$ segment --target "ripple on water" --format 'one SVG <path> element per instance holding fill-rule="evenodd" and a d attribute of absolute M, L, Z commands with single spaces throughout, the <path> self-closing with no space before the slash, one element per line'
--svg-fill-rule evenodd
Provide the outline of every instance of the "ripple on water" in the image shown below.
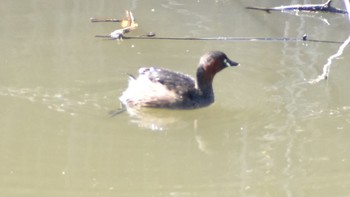
<path fill-rule="evenodd" d="M 85 91 L 78 88 L 46 88 L 42 87 L 28 88 L 4 87 L 0 89 L 0 96 L 12 97 L 13 98 L 26 100 L 33 103 L 38 103 L 47 106 L 48 109 L 63 113 L 67 113 L 72 116 L 78 114 L 91 114 L 99 113 L 107 115 L 107 111 L 111 110 L 113 108 L 109 104 L 116 102 L 115 95 L 111 95 L 111 92 L 101 92 L 94 94 L 81 93 Z"/>

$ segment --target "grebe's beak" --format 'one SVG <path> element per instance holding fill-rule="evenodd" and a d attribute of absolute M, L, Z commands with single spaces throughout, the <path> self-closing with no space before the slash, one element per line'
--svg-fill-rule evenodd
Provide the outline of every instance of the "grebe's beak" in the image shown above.
<path fill-rule="evenodd" d="M 233 66 L 237 66 L 240 64 L 238 63 L 233 61 L 227 58 L 224 60 L 224 62 L 227 67 Z"/>

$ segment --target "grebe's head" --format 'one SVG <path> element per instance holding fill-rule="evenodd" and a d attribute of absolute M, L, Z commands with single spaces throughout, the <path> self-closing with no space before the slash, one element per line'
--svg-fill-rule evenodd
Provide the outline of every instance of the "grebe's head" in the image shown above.
<path fill-rule="evenodd" d="M 203 78 L 201 79 L 210 83 L 213 79 L 216 73 L 227 67 L 240 65 L 239 64 L 229 59 L 226 55 L 226 54 L 220 51 L 212 51 L 205 54 L 200 58 L 199 67 L 197 71 L 197 79 Z"/>
<path fill-rule="evenodd" d="M 229 59 L 226 55 L 226 54 L 220 51 L 212 51 L 203 55 L 200 59 L 199 65 L 201 68 L 202 66 L 204 71 L 210 73 L 214 75 L 218 72 L 227 67 L 240 65 L 239 64 Z"/>

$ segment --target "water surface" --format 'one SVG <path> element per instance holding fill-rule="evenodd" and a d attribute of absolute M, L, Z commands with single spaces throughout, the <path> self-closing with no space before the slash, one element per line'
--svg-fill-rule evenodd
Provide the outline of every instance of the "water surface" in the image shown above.
<path fill-rule="evenodd" d="M 231 1 L 227 0 L 207 1 L 154 0 L 150 1 L 71 1 L 67 0 L 57 1 L 29 0 L 24 2 L 4 0 L 0 9 L 2 14 L 0 38 L 0 105 L 0 163 L 0 196 L 242 196 L 350 196 L 350 159 L 349 148 L 350 130 L 349 51 L 347 47 L 341 56 L 333 61 L 329 79 L 315 84 L 308 83 L 320 74 L 329 57 L 337 52 L 341 44 L 328 44 L 315 42 L 289 42 L 269 41 L 263 42 L 231 41 L 128 40 L 114 41 L 95 38 L 96 34 L 107 34 L 120 26 L 114 23 L 89 23 L 89 17 L 123 17 L 125 8 L 133 11 L 140 28 L 129 34 L 135 36 L 153 32 L 162 37 L 246 37 L 301 38 L 306 32 L 310 39 L 344 41 L 350 34 L 349 22 L 346 16 L 330 14 L 267 13 L 243 9 L 247 6 L 274 6 L 311 2 L 287 1 Z M 214 82 L 216 102 L 207 108 L 187 111 L 174 111 L 149 109 L 137 114 L 126 113 L 110 118 L 108 113 L 119 108 L 118 97 L 127 86 L 127 73 L 136 74 L 139 66 L 156 65 L 194 75 L 200 56 L 210 50 L 222 50 L 232 59 L 239 62 L 242 66 L 227 69 L 217 75 Z M 334 2 L 335 6 L 343 8 L 342 2 Z"/>

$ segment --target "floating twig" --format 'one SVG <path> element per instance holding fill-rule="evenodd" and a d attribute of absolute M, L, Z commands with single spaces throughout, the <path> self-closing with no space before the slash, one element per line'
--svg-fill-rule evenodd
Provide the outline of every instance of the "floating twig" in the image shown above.
<path fill-rule="evenodd" d="M 108 19 L 94 18 L 90 18 L 90 22 L 121 22 L 124 20 L 120 19 Z"/>
<path fill-rule="evenodd" d="M 329 0 L 329 1 L 323 4 L 301 4 L 285 6 L 279 6 L 270 8 L 260 7 L 255 7 L 249 6 L 245 8 L 247 9 L 251 9 L 255 10 L 266 11 L 267 13 L 271 13 L 271 11 L 278 11 L 282 12 L 287 11 L 298 11 L 317 12 L 325 12 L 341 14 L 348 14 L 348 12 L 344 10 L 339 9 L 331 6 L 332 0 Z"/>
<path fill-rule="evenodd" d="M 131 11 L 126 10 L 125 13 L 125 17 L 121 19 L 107 18 L 98 18 L 92 17 L 90 18 L 90 22 L 119 22 L 123 23 L 120 25 L 124 28 L 128 26 L 131 26 L 133 22 L 134 24 L 135 22 L 135 20 Z"/>
<path fill-rule="evenodd" d="M 119 109 L 115 111 L 115 110 L 109 112 L 109 117 L 111 118 L 124 112 L 127 110 L 126 107 L 123 107 Z"/>
<path fill-rule="evenodd" d="M 118 19 L 104 19 L 90 18 L 90 21 L 93 22 L 121 22 L 121 29 L 118 29 L 112 32 L 108 35 L 109 38 L 114 39 L 121 39 L 125 33 L 127 33 L 137 28 L 138 26 L 138 25 L 135 21 L 135 19 L 131 11 L 125 10 L 126 14 L 124 18 L 120 20 Z M 105 36 L 95 36 L 98 37 L 107 37 Z"/>

